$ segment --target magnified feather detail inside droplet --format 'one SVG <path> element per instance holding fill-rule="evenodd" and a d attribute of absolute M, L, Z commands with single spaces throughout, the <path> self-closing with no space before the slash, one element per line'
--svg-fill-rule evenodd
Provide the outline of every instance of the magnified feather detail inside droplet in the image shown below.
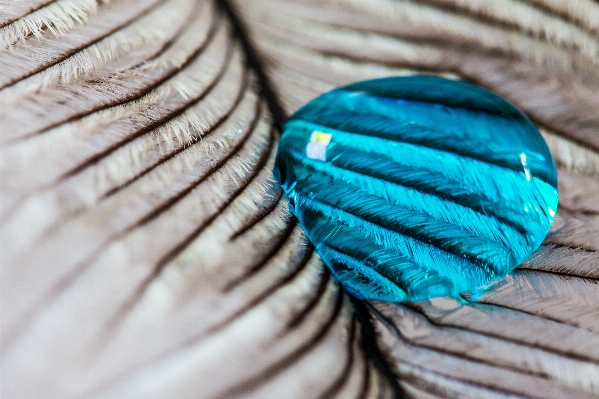
<path fill-rule="evenodd" d="M 484 89 L 467 83 L 429 76 L 380 79 L 358 83 L 323 94 L 296 112 L 285 124 L 275 172 L 293 205 L 294 212 L 323 259 L 349 291 L 361 298 L 391 301 L 409 301 L 441 296 L 455 296 L 483 285 L 505 275 L 515 268 L 541 244 L 555 216 L 558 201 L 556 169 L 551 154 L 534 124 L 511 104 Z"/>

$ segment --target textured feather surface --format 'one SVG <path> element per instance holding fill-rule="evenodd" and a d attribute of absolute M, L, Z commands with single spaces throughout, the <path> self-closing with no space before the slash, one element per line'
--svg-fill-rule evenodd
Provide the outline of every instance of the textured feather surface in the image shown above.
<path fill-rule="evenodd" d="M 227 19 L 214 1 L 164 0 L 93 2 L 30 0 L 0 2 L 0 134 L 1 350 L 2 395 L 7 398 L 282 397 L 394 397 L 396 382 L 414 398 L 595 397 L 599 394 L 598 261 L 599 211 L 599 88 L 597 42 L 599 5 L 592 1 L 527 0 L 505 2 L 505 9 L 487 1 L 293 0 L 234 1 L 234 5 L 260 55 L 273 88 L 287 113 L 332 87 L 367 78 L 425 72 L 474 81 L 511 100 L 539 124 L 556 159 L 562 200 L 554 230 L 544 246 L 515 273 L 489 292 L 472 294 L 460 302 L 443 298 L 406 305 L 369 303 L 378 342 L 396 377 L 386 374 L 359 304 L 352 303 L 325 270 L 289 213 L 270 174 L 276 148 L 276 136 L 262 90 Z"/>
<path fill-rule="evenodd" d="M 76 24 L 81 24 L 85 22 L 90 15 L 96 11 L 98 2 L 95 0 L 56 0 L 49 2 L 31 2 L 34 4 L 29 4 L 29 12 L 17 18 L 4 17 L 5 19 L 0 28 L 0 50 L 10 49 L 14 46 L 24 42 L 30 36 L 41 38 L 44 31 L 52 34 L 57 37 L 62 35 L 74 28 Z M 4 2 L 0 6 L 0 10 L 12 8 Z M 14 11 L 13 16 L 19 15 L 19 11 Z"/>

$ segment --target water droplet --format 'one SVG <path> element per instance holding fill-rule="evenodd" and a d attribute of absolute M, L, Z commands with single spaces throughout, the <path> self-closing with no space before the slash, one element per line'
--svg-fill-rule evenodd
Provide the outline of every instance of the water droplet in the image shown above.
<path fill-rule="evenodd" d="M 475 289 L 509 273 L 540 245 L 551 225 L 558 202 L 556 169 L 549 150 L 533 123 L 511 104 L 486 90 L 467 83 L 429 76 L 416 76 L 371 80 L 336 89 L 308 103 L 285 123 L 274 171 L 288 197 L 294 198 L 293 211 L 323 260 L 345 287 L 357 297 L 389 301 L 417 300 L 439 296 L 453 296 Z"/>

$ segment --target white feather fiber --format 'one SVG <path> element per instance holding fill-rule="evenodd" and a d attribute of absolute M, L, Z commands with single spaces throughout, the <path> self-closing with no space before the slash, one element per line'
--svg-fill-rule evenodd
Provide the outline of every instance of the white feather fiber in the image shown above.
<path fill-rule="evenodd" d="M 0 141 L 14 141 L 32 134 L 37 131 L 43 130 L 59 121 L 87 111 L 91 109 L 104 108 L 118 99 L 122 102 L 136 93 L 146 91 L 145 87 L 151 86 L 153 82 L 158 82 L 163 76 L 172 74 L 198 50 L 210 32 L 211 22 L 214 14 L 209 2 L 199 8 L 185 28 L 164 51 L 154 58 L 149 53 L 150 59 L 144 62 L 138 60 L 137 64 L 127 69 L 116 71 L 109 69 L 101 69 L 94 74 L 66 85 L 51 86 L 33 95 L 16 96 L 10 102 L 12 112 L 8 113 L 6 107 L 0 108 L 0 123 L 13 128 L 7 130 Z M 69 103 L 68 107 L 60 106 L 65 103 Z M 31 115 L 40 115 L 35 118 Z"/>
<path fill-rule="evenodd" d="M 15 46 L 25 41 L 30 35 L 40 39 L 42 38 L 42 32 L 47 31 L 58 37 L 73 29 L 78 24 L 82 24 L 86 22 L 90 15 L 96 12 L 98 3 L 97 0 L 57 0 L 42 7 L 0 28 L 0 51 L 11 49 Z"/>
<path fill-rule="evenodd" d="M 25 102 L 29 97 L 38 95 L 46 89 L 70 84 L 104 68 L 104 74 L 114 74 L 129 69 L 126 64 L 115 68 L 107 64 L 111 61 L 123 58 L 132 58 L 128 54 L 140 49 L 146 50 L 142 56 L 146 57 L 151 56 L 148 52 L 147 47 L 157 52 L 166 39 L 170 39 L 174 36 L 193 9 L 193 4 L 186 0 L 173 0 L 163 4 L 134 22 L 52 66 L 1 91 L 0 92 L 0 106 L 8 107 L 12 101 L 17 101 L 21 96 Z M 143 58 L 139 60 L 128 61 L 135 66 L 134 62 L 143 62 Z"/>
<path fill-rule="evenodd" d="M 18 165 L 15 160 L 28 165 L 27 170 L 31 172 L 31 180 L 32 185 L 50 181 L 104 148 L 114 145 L 115 140 L 122 140 L 135 133 L 141 125 L 151 123 L 154 115 L 160 115 L 159 109 L 166 107 L 170 109 L 184 103 L 182 96 L 173 96 L 173 89 L 178 88 L 186 81 L 190 91 L 196 94 L 206 88 L 222 63 L 223 56 L 209 50 L 206 56 L 198 59 L 164 83 L 135 100 L 102 110 L 71 122 L 66 123 L 34 137 L 4 147 L 0 150 L 3 155 L 0 159 L 0 169 L 9 175 L 10 170 Z M 182 56 L 188 57 L 195 47 L 189 49 L 182 46 L 167 52 L 149 63 L 118 73 L 116 79 L 127 83 L 133 79 L 154 74 L 161 74 L 173 69 L 172 61 Z M 191 41 L 191 35 L 199 39 L 207 32 L 191 29 L 180 39 Z M 221 34 L 215 43 L 225 43 L 226 34 Z M 87 87 L 86 82 L 81 82 L 81 87 Z M 45 175 L 40 174 L 40 170 L 45 170 Z M 69 156 L 64 158 L 66 152 Z M 60 92 L 60 87 L 55 90 Z"/>
<path fill-rule="evenodd" d="M 4 151 L 2 173 L 11 176 L 17 160 L 27 163 L 27 184 L 33 187 L 55 183 L 40 192 L 21 198 L 18 208 L 14 209 L 5 223 L 8 230 L 14 233 L 5 238 L 14 251 L 32 245 L 31 241 L 60 220 L 99 201 L 106 193 L 119 187 L 162 160 L 184 149 L 181 166 L 188 169 L 202 159 L 215 152 L 228 149 L 232 138 L 242 130 L 242 126 L 231 124 L 253 113 L 257 99 L 252 92 L 247 93 L 231 117 L 209 139 L 193 145 L 206 133 L 212 130 L 218 120 L 225 118 L 246 86 L 241 80 L 244 76 L 239 48 L 235 48 L 227 70 L 206 96 L 197 102 L 188 97 L 198 98 L 218 76 L 227 58 L 217 53 L 228 37 L 223 30 L 216 41 L 207 48 L 205 54 L 162 85 L 139 100 L 95 113 L 81 120 L 64 125 L 33 140 L 23 142 Z M 125 138 L 145 124 L 152 124 L 152 119 L 146 115 L 157 115 L 185 105 L 184 111 L 116 149 L 109 155 L 83 169 L 81 172 L 62 180 L 55 181 L 68 170 L 85 161 L 83 157 L 92 142 L 96 149 L 110 147 L 120 138 Z M 43 203 L 56 202 L 55 213 L 43 212 Z M 40 206 L 40 217 L 29 220 L 35 206 Z M 19 185 L 22 193 L 24 186 L 17 180 L 9 181 L 7 188 Z M 187 90 L 182 94 L 174 88 L 183 86 L 183 81 Z M 70 201 L 60 201 L 67 196 Z"/>

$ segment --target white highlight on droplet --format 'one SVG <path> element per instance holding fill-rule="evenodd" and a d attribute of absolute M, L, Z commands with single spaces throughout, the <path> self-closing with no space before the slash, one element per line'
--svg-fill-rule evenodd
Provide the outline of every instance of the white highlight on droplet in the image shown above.
<path fill-rule="evenodd" d="M 527 166 L 527 157 L 525 153 L 521 153 L 520 156 L 520 160 L 522 165 L 524 169 L 524 171 L 527 181 L 530 181 L 531 179 L 531 175 L 530 171 Z"/>
<path fill-rule="evenodd" d="M 311 135 L 310 141 L 306 147 L 306 154 L 308 158 L 317 160 L 326 161 L 326 151 L 327 147 L 331 140 L 332 134 L 322 132 L 318 131 L 314 131 Z"/>

